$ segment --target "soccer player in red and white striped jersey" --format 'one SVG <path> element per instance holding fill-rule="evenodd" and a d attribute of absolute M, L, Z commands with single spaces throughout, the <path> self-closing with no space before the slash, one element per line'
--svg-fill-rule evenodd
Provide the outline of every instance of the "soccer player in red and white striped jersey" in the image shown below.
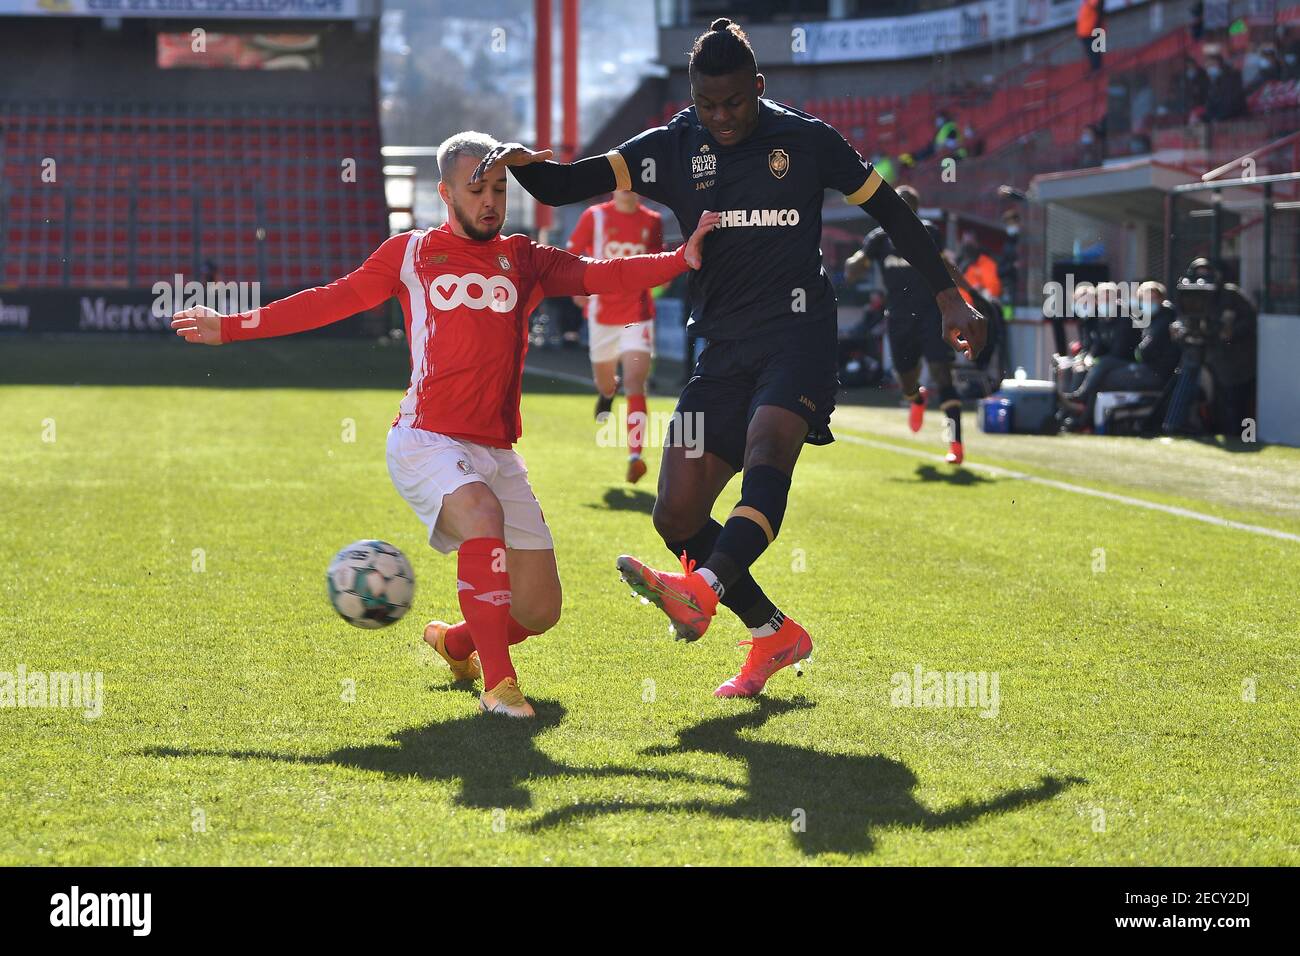
<path fill-rule="evenodd" d="M 387 440 L 388 467 L 395 486 L 428 528 L 430 545 L 443 553 L 458 550 L 457 588 L 463 623 L 430 622 L 424 637 L 446 661 L 457 679 L 484 678 L 481 710 L 531 718 L 534 711 L 519 689 L 508 646 L 553 627 L 560 615 L 561 593 L 551 534 L 530 486 L 524 461 L 511 447 L 521 434 L 520 398 L 529 316 L 543 297 L 629 293 L 659 285 L 700 264 L 702 240 L 718 217 L 706 212 L 689 241 L 675 252 L 596 261 L 532 242 L 526 235 L 500 235 L 506 216 L 505 168 L 471 185 L 475 165 L 498 143 L 484 134 L 468 132 L 451 137 L 439 147 L 440 194 L 449 209 L 447 221 L 437 228 L 407 232 L 390 238 L 354 272 L 323 287 L 306 290 L 250 312 L 224 316 L 202 306 L 176 313 L 171 324 L 186 341 L 211 345 L 295 333 L 326 325 L 398 297 L 412 354 L 410 382 Z"/>
<path fill-rule="evenodd" d="M 641 452 L 647 422 L 645 386 L 654 352 L 654 299 L 649 289 L 634 293 L 575 297 L 575 301 L 585 308 L 588 324 L 589 349 L 597 395 L 596 421 L 603 421 L 610 413 L 618 384 L 618 365 L 622 363 L 622 383 L 627 402 L 627 433 L 629 453 L 627 480 L 635 484 L 647 471 Z M 607 258 L 659 253 L 663 247 L 662 216 L 641 204 L 632 190 L 616 190 L 611 200 L 586 208 L 580 218 L 566 246 L 571 253 Z"/>

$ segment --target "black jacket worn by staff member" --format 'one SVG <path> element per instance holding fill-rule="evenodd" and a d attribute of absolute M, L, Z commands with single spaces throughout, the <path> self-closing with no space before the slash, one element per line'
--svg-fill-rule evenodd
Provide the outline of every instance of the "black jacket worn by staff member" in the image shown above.
<path fill-rule="evenodd" d="M 697 118 L 694 106 L 683 110 L 662 127 L 646 131 L 607 154 L 570 164 L 547 162 L 510 168 L 528 193 L 547 205 L 571 204 L 622 187 L 671 208 L 683 229 L 694 227 L 705 210 L 719 211 L 723 218 L 709 240 L 703 268 L 690 274 L 691 332 L 709 342 L 677 407 L 681 413 L 704 412 L 704 447 L 741 471 L 748 420 L 759 405 L 773 404 L 801 414 L 809 423 L 808 443 L 826 444 L 833 440 L 828 426 L 837 387 L 836 298 L 820 258 L 821 212 L 825 188 L 837 189 L 881 224 L 903 256 L 917 264 L 932 296 L 953 286 L 934 243 L 920 220 L 838 132 L 817 118 L 771 99 L 761 98 L 754 132 L 735 145 L 720 145 Z"/>

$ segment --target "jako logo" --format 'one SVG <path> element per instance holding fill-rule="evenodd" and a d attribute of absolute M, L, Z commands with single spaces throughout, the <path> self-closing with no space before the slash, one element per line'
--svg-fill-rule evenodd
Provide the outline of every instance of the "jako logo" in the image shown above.
<path fill-rule="evenodd" d="M 605 244 L 604 251 L 604 258 L 610 259 L 615 258 L 622 258 L 646 254 L 646 248 L 644 243 L 637 243 L 610 241 Z"/>
<path fill-rule="evenodd" d="M 462 305 L 472 309 L 489 308 L 495 312 L 504 313 L 512 311 L 518 302 L 517 288 L 506 276 L 485 277 L 477 273 L 469 273 L 462 276 L 443 274 L 432 281 L 429 288 L 431 303 L 437 310 L 450 310 Z"/>
<path fill-rule="evenodd" d="M 754 209 L 752 210 L 729 210 L 721 212 L 718 227 L 759 226 L 796 226 L 800 219 L 798 209 Z"/>
<path fill-rule="evenodd" d="M 151 930 L 151 893 L 92 893 L 81 895 L 78 886 L 72 885 L 70 893 L 58 893 L 51 897 L 52 910 L 49 923 L 55 927 L 131 927 L 135 936 L 148 936 Z"/>

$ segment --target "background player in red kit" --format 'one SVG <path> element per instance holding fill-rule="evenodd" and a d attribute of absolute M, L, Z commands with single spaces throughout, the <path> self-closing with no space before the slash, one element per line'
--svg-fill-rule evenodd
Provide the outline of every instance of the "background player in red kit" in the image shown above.
<path fill-rule="evenodd" d="M 458 550 L 457 590 L 464 621 L 454 626 L 435 621 L 426 628 L 425 638 L 446 661 L 457 679 L 484 678 L 480 709 L 522 718 L 535 713 L 519 689 L 508 646 L 551 628 L 560 618 L 561 592 L 551 535 L 529 483 L 523 459 L 511 447 L 521 434 L 520 397 L 529 316 L 543 297 L 634 292 L 669 281 L 690 267 L 699 268 L 702 239 L 717 221 L 716 214 L 706 213 L 688 242 L 677 253 L 594 261 L 534 243 L 525 235 L 500 236 L 506 215 L 505 168 L 471 185 L 469 179 L 477 164 L 497 143 L 485 134 L 466 131 L 439 146 L 440 194 L 449 209 L 447 222 L 435 229 L 410 231 L 390 238 L 357 270 L 327 286 L 306 290 L 251 312 L 225 316 L 203 307 L 177 312 L 171 324 L 188 342 L 216 345 L 232 341 L 289 334 L 326 325 L 398 297 L 404 313 L 412 367 L 410 382 L 387 440 L 388 465 L 393 484 L 429 529 L 429 545 L 444 553 Z"/>
<path fill-rule="evenodd" d="M 634 484 L 647 472 L 641 453 L 647 419 L 645 386 L 654 354 L 654 299 L 649 289 L 630 294 L 608 294 L 574 297 L 586 311 L 593 376 L 599 394 L 596 407 L 596 420 L 601 423 L 609 416 L 618 384 L 618 364 L 622 363 L 622 383 L 627 402 L 627 428 L 629 455 L 627 480 Z M 568 248 L 571 253 L 609 259 L 628 256 L 659 253 L 663 247 L 662 217 L 641 204 L 632 190 L 615 190 L 612 200 L 585 209 L 569 239 Z"/>

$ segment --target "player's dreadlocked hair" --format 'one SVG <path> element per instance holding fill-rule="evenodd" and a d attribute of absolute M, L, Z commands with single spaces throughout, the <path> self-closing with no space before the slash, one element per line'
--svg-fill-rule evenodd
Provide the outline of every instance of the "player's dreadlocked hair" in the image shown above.
<path fill-rule="evenodd" d="M 743 70 L 757 74 L 756 60 L 748 38 L 739 25 L 727 18 L 718 18 L 712 22 L 708 31 L 697 38 L 690 53 L 689 71 L 709 76 L 720 76 Z"/>

